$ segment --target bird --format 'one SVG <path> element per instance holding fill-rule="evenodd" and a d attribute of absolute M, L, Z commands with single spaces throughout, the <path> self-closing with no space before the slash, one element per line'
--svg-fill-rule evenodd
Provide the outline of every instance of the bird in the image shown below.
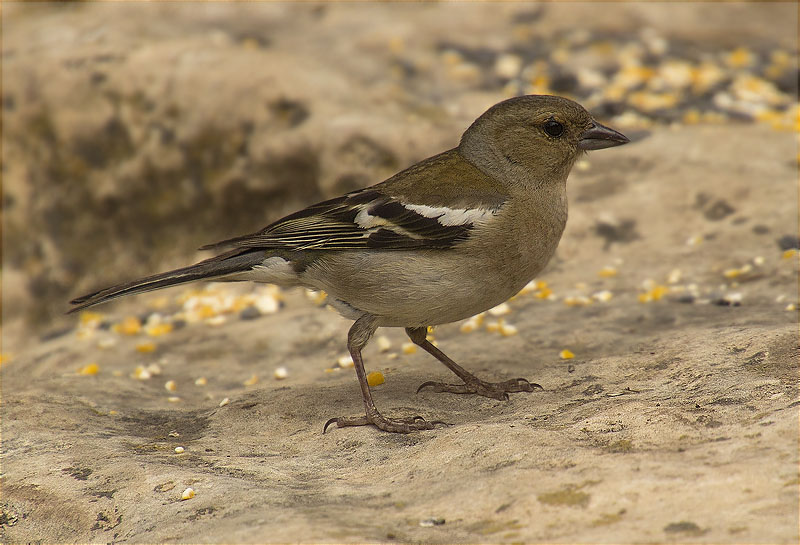
<path fill-rule="evenodd" d="M 507 401 L 511 392 L 531 392 L 542 387 L 523 378 L 494 382 L 483 381 L 456 363 L 427 339 L 428 327 L 458 321 L 495 307 L 517 293 L 543 269 L 555 252 L 567 222 L 566 180 L 576 159 L 587 151 L 628 144 L 627 136 L 596 121 L 583 106 L 567 98 L 550 95 L 523 95 L 494 104 L 467 128 L 456 147 L 428 158 L 375 185 L 320 202 L 283 217 L 259 231 L 201 247 L 218 254 L 195 264 L 110 287 L 73 299 L 70 313 L 117 298 L 199 280 L 264 282 L 286 287 L 303 287 L 326 292 L 331 305 L 345 318 L 353 320 L 346 339 L 361 391 L 365 411 L 362 415 L 331 418 L 324 427 L 374 426 L 387 432 L 407 433 L 448 424 L 418 416 L 411 418 L 387 418 L 374 404 L 361 353 L 378 327 L 403 327 L 409 339 L 447 367 L 462 381 L 455 384 L 429 381 L 419 386 L 440 393 L 471 394 Z"/>

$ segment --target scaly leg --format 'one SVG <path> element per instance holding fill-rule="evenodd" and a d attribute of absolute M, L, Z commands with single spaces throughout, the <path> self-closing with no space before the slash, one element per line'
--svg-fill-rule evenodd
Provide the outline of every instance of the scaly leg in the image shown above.
<path fill-rule="evenodd" d="M 328 426 L 334 423 L 339 427 L 373 425 L 380 429 L 388 432 L 403 433 L 408 433 L 412 431 L 434 429 L 437 424 L 445 425 L 443 422 L 435 421 L 429 422 L 418 416 L 408 419 L 389 419 L 380 414 L 374 404 L 370 389 L 368 384 L 361 354 L 362 350 L 376 330 L 375 319 L 372 315 L 365 314 L 354 323 L 348 334 L 348 348 L 352 357 L 359 382 L 365 407 L 365 416 L 332 418 L 325 423 L 323 434 L 327 430 Z"/>
<path fill-rule="evenodd" d="M 537 389 L 543 390 L 541 385 L 534 383 L 530 383 L 527 379 L 521 378 L 495 383 L 486 382 L 481 380 L 461 367 L 426 339 L 427 333 L 427 327 L 420 327 L 416 328 L 406 328 L 406 332 L 410 339 L 446 366 L 465 382 L 462 384 L 449 384 L 431 381 L 425 382 L 418 388 L 417 393 L 428 386 L 438 393 L 444 392 L 462 394 L 475 394 L 499 400 L 509 400 L 508 393 L 521 392 L 531 392 Z"/>

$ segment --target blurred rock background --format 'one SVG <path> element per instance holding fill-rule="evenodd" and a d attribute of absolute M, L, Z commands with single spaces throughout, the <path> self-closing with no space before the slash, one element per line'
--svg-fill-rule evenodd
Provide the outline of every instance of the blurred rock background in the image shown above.
<path fill-rule="evenodd" d="M 417 161 L 456 144 L 463 129 L 490 104 L 520 93 L 556 93 L 576 98 L 601 117 L 625 130 L 652 129 L 678 123 L 767 123 L 779 130 L 797 128 L 797 10 L 793 4 L 615 4 L 612 11 L 603 4 L 485 4 L 99 3 L 6 3 L 3 7 L 3 201 L 3 321 L 40 329 L 57 326 L 71 295 L 200 259 L 197 246 L 256 229 L 303 205 L 376 182 Z"/>

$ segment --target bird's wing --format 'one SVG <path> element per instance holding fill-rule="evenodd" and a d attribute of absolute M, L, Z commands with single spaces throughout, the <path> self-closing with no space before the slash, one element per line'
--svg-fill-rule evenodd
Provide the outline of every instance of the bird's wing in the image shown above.
<path fill-rule="evenodd" d="M 449 208 L 444 206 L 410 203 L 404 198 L 391 196 L 376 186 L 316 204 L 285 217 L 256 233 L 231 239 L 201 248 L 208 249 L 227 247 L 247 249 L 327 250 L 368 249 L 399 250 L 408 249 L 446 249 L 467 240 L 475 225 L 488 221 L 498 212 L 503 203 L 497 201 L 470 208 Z"/>

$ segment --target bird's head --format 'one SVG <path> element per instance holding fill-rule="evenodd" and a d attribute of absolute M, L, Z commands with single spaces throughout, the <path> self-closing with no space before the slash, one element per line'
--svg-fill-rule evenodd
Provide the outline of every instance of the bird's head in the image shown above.
<path fill-rule="evenodd" d="M 487 165 L 516 172 L 527 170 L 537 177 L 548 177 L 565 178 L 574 162 L 581 152 L 621 145 L 629 142 L 628 138 L 616 131 L 599 123 L 578 103 L 562 97 L 543 95 L 527 95 L 506 100 L 493 106 L 477 119 L 463 135 L 459 149 L 466 158 L 485 170 Z"/>

